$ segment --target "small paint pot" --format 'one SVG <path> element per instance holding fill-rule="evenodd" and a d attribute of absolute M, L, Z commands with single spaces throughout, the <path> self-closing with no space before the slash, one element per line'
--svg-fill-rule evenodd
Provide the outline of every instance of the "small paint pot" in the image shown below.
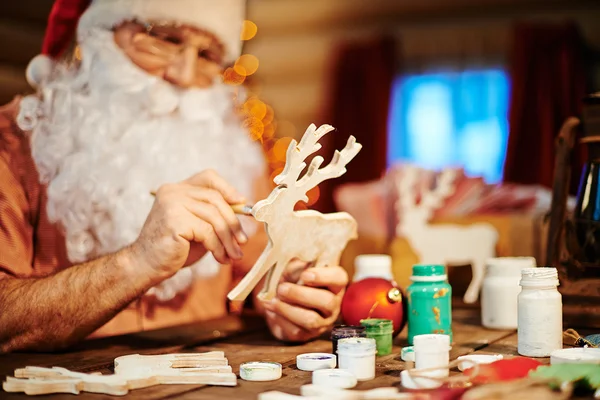
<path fill-rule="evenodd" d="M 338 343 L 338 358 L 339 368 L 347 370 L 353 374 L 359 382 L 373 379 L 375 376 L 375 359 L 377 351 L 375 338 L 347 338 L 345 339 L 340 339 Z"/>
<path fill-rule="evenodd" d="M 312 375 L 312 384 L 330 388 L 349 389 L 355 387 L 357 384 L 357 377 L 348 370 L 340 369 L 325 369 L 314 371 Z"/>
<path fill-rule="evenodd" d="M 296 364 L 298 369 L 305 371 L 314 371 L 322 369 L 332 369 L 336 367 L 337 361 L 336 355 L 327 353 L 304 353 L 306 354 L 301 354 L 296 357 Z"/>
<path fill-rule="evenodd" d="M 366 328 L 363 326 L 339 325 L 333 328 L 331 333 L 332 349 L 332 354 L 337 354 L 337 348 L 339 339 L 349 338 L 356 337 L 367 337 L 366 332 Z"/>
<path fill-rule="evenodd" d="M 580 363 L 583 364 L 600 364 L 600 348 L 568 348 L 566 349 L 556 350 L 551 353 L 550 360 L 551 365 L 560 364 Z"/>
<path fill-rule="evenodd" d="M 281 378 L 282 374 L 282 366 L 280 363 L 272 362 L 248 362 L 240 365 L 240 378 L 247 381 L 273 381 Z"/>
<path fill-rule="evenodd" d="M 401 382 L 402 386 L 408 389 L 435 389 L 441 387 L 443 384 L 443 382 L 439 380 L 448 376 L 443 373 L 436 371 L 429 371 L 426 373 L 421 373 L 416 369 L 409 370 L 405 370 L 401 371 Z M 412 376 L 411 373 L 419 374 L 420 376 L 416 376 Z M 425 376 L 421 376 L 422 375 L 427 375 Z"/>
<path fill-rule="evenodd" d="M 415 362 L 414 346 L 408 346 L 401 349 L 401 359 L 406 362 Z"/>
<path fill-rule="evenodd" d="M 445 376 L 449 376 L 449 362 L 450 340 L 449 335 L 439 334 L 425 334 L 423 335 L 416 335 L 414 338 L 415 368 L 420 369 L 439 368 L 445 372 Z"/>
<path fill-rule="evenodd" d="M 365 319 L 360 321 L 362 326 L 366 327 L 366 334 L 368 338 L 372 338 L 376 340 L 377 355 L 380 356 L 390 355 L 392 351 L 393 335 L 393 321 L 386 319 Z"/>
<path fill-rule="evenodd" d="M 464 371 L 466 369 L 474 367 L 476 363 L 479 365 L 488 364 L 503 359 L 503 356 L 499 354 L 492 355 L 478 354 L 467 355 L 458 357 L 457 360 L 459 361 L 458 368 L 460 371 Z"/>

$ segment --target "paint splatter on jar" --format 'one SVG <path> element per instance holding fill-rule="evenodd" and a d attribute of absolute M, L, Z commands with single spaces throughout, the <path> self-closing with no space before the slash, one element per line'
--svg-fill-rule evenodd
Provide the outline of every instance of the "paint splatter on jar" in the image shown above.
<path fill-rule="evenodd" d="M 407 288 L 408 308 L 408 341 L 412 346 L 414 336 L 426 334 L 445 334 L 450 336 L 450 340 L 452 343 L 452 333 L 451 324 L 452 320 L 451 307 L 452 289 L 447 279 L 446 267 L 442 265 L 415 265 L 413 268 L 413 273 L 411 277 L 412 284 Z"/>

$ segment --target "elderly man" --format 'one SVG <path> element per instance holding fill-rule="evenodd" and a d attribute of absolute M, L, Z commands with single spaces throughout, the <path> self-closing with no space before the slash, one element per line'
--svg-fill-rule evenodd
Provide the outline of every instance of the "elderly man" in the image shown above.
<path fill-rule="evenodd" d="M 259 145 L 249 139 L 234 111 L 233 89 L 222 83 L 221 75 L 225 67 L 235 61 L 241 52 L 240 32 L 245 12 L 244 0 L 57 0 L 50 18 L 42 54 L 29 67 L 26 75 L 39 94 L 16 100 L 0 110 L 0 351 L 60 348 L 87 337 L 105 336 L 218 318 L 227 314 L 226 293 L 232 288 L 233 271 L 247 272 L 266 243 L 264 232 L 253 220 L 239 222 L 230 205 L 260 199 L 267 194 L 265 163 Z M 255 303 L 263 313 L 274 336 L 285 341 L 306 341 L 324 332 L 337 317 L 347 275 L 341 267 L 316 269 L 294 262 L 274 301 Z M 63 55 L 76 27 L 79 58 L 68 58 Z"/>

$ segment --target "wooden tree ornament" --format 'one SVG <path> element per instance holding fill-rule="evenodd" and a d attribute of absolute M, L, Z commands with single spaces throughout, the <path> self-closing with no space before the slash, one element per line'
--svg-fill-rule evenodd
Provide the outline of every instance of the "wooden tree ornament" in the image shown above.
<path fill-rule="evenodd" d="M 293 259 L 314 263 L 315 267 L 321 267 L 338 264 L 342 253 L 349 241 L 357 238 L 357 223 L 351 215 L 344 212 L 325 214 L 312 210 L 293 211 L 297 201 L 308 201 L 307 192 L 325 180 L 340 177 L 346 172 L 345 166 L 358 154 L 362 147 L 353 136 L 349 137 L 346 147 L 340 151 L 336 150 L 332 160 L 326 167 L 320 168 L 324 160 L 321 156 L 314 157 L 305 175 L 299 178 L 306 166 L 305 160 L 321 148 L 320 139 L 335 128 L 325 124 L 318 129 L 312 123 L 306 131 L 299 144 L 293 139 L 288 148 L 284 170 L 273 181 L 278 185 L 267 198 L 255 204 L 251 212 L 256 220 L 264 223 L 269 240 L 265 249 L 253 267 L 237 286 L 227 295 L 230 300 L 243 301 L 266 274 L 264 286 L 258 297 L 262 300 L 271 300 L 275 295 L 276 289 L 286 265 Z"/>

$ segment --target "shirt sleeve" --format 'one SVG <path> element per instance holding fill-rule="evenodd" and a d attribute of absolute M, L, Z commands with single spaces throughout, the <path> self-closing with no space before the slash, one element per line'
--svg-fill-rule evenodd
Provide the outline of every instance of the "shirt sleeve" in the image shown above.
<path fill-rule="evenodd" d="M 33 228 L 29 216 L 29 204 L 25 189 L 7 163 L 4 158 L 0 157 L 0 279 L 9 275 L 23 277 L 31 275 L 33 271 L 32 263 L 33 255 Z"/>

